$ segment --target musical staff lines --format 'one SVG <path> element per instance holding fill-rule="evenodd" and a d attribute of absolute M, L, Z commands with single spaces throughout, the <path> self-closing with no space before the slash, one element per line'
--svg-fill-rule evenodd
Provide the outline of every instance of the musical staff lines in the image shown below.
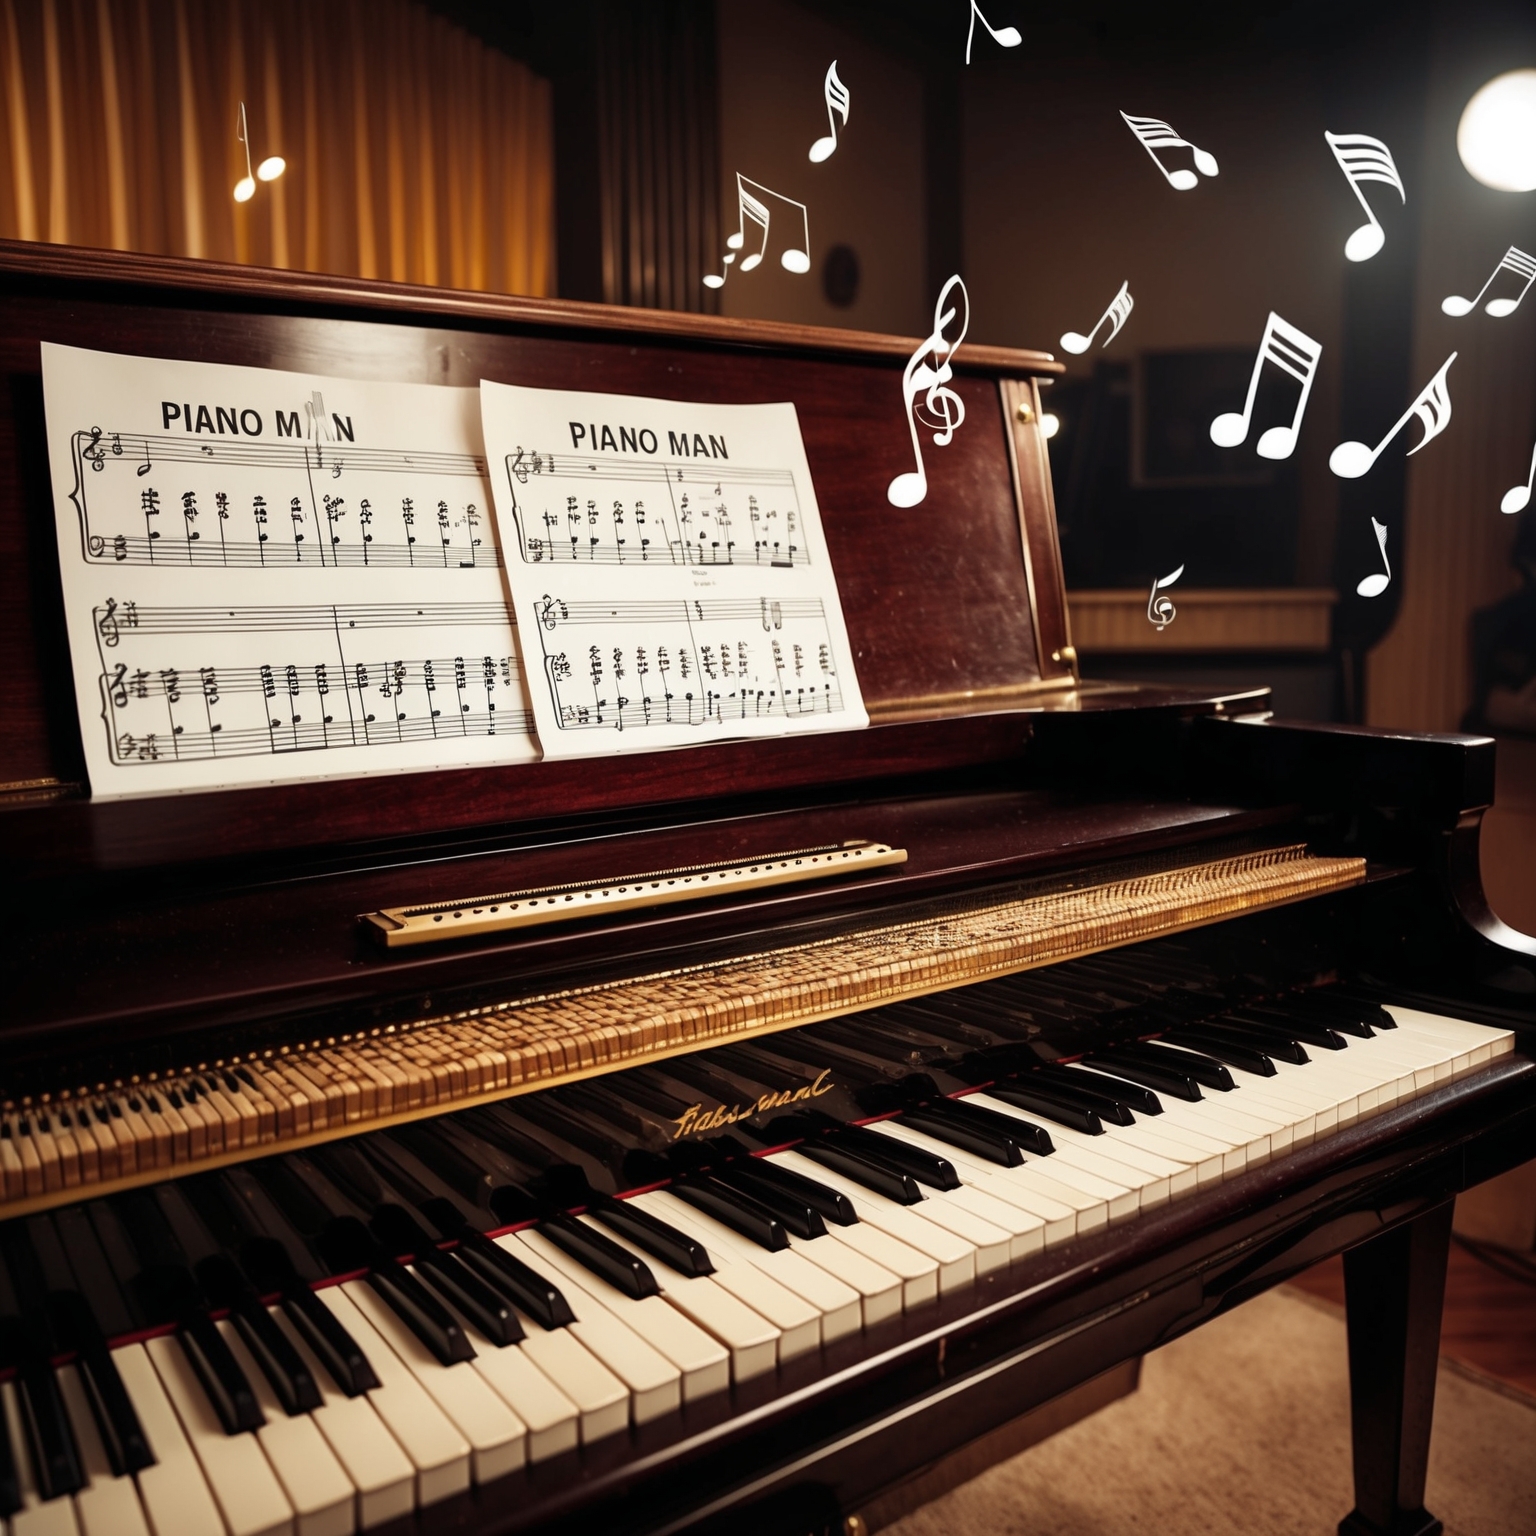
<path fill-rule="evenodd" d="M 526 564 L 570 564 L 616 567 L 757 567 L 791 569 L 812 564 L 792 470 L 756 468 L 715 461 L 612 459 L 590 460 L 518 449 L 504 457 L 519 556 Z"/>
<path fill-rule="evenodd" d="M 92 611 L 101 664 L 99 684 L 109 759 L 123 766 L 285 754 L 528 733 L 531 728 L 506 610 L 501 604 L 398 604 L 228 608 L 146 605 L 109 598 Z M 418 650 L 424 629 L 446 630 L 449 645 L 464 644 L 464 653 L 423 656 Z"/>
<path fill-rule="evenodd" d="M 485 462 L 474 455 L 370 448 L 312 440 L 277 443 L 109 432 L 95 426 L 71 436 L 76 482 L 70 496 L 79 514 L 83 555 L 91 563 L 211 569 L 382 568 L 468 569 L 499 566 L 500 556 L 488 522 Z"/>
<path fill-rule="evenodd" d="M 545 595 L 536 606 L 545 680 L 562 731 L 643 731 L 649 728 L 726 726 L 744 721 L 767 725 L 844 713 L 845 705 L 825 603 L 819 598 L 696 599 L 606 603 Z"/>

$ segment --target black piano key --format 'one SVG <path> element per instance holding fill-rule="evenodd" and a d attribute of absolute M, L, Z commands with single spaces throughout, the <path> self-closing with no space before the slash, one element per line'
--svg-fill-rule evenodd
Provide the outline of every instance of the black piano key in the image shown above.
<path fill-rule="evenodd" d="M 1198 1101 L 1203 1097 L 1200 1087 L 1192 1073 L 1174 1066 L 1168 1067 L 1144 1060 L 1134 1053 L 1117 1049 L 1093 1053 L 1083 1059 L 1083 1065 L 1090 1069 L 1189 1101 Z"/>
<path fill-rule="evenodd" d="M 1338 993 L 1325 990 L 1309 990 L 1290 993 L 1271 1000 L 1267 1006 L 1284 1011 L 1297 1010 L 1303 1017 L 1330 1024 L 1353 1035 L 1365 1030 L 1359 1037 L 1368 1038 L 1380 1029 L 1394 1029 L 1396 1025 L 1389 1012 L 1378 1003 L 1360 1000 Z"/>
<path fill-rule="evenodd" d="M 1286 1000 L 1304 998 L 1321 1008 L 1350 1010 L 1375 1030 L 1392 1030 L 1398 1027 L 1389 1010 L 1373 997 L 1366 996 L 1349 989 L 1330 987 L 1289 994 Z"/>
<path fill-rule="evenodd" d="M 602 1233 L 562 1212 L 554 1212 L 533 1228 L 592 1272 L 628 1296 L 639 1299 L 659 1294 L 659 1286 L 651 1269 L 642 1259 Z"/>
<path fill-rule="evenodd" d="M 115 1212 L 106 1200 L 96 1200 L 89 1203 L 84 1209 L 99 1249 L 105 1259 L 116 1288 L 131 1316 L 131 1331 L 138 1331 L 149 1326 L 151 1322 L 134 1282 L 140 1267 Z"/>
<path fill-rule="evenodd" d="M 324 1400 L 309 1368 L 284 1332 L 280 1329 L 246 1277 L 227 1254 L 216 1254 L 199 1261 L 195 1270 L 211 1302 L 227 1310 L 234 1326 L 271 1385 L 285 1412 L 291 1417 L 319 1408 Z"/>
<path fill-rule="evenodd" d="M 669 1192 L 713 1217 L 767 1251 L 781 1251 L 789 1246 L 788 1231 L 774 1212 L 750 1196 L 706 1175 L 699 1175 L 675 1182 Z"/>
<path fill-rule="evenodd" d="M 344 1394 L 352 1398 L 379 1387 L 381 1383 L 367 1355 L 332 1311 L 318 1298 L 295 1269 L 287 1248 L 274 1238 L 250 1238 L 242 1249 L 242 1260 L 254 1285 L 265 1294 L 278 1294 L 286 1316 Z"/>
<path fill-rule="evenodd" d="M 807 1240 L 826 1236 L 826 1227 L 820 1212 L 804 1198 L 790 1193 L 781 1186 L 755 1178 L 749 1165 L 730 1165 L 715 1169 L 713 1180 L 751 1199 L 778 1218 L 789 1233 Z"/>
<path fill-rule="evenodd" d="M 1162 1113 L 1162 1107 L 1154 1092 L 1123 1077 L 1095 1070 L 1085 1064 L 1077 1064 L 1070 1067 L 1053 1067 L 1042 1069 L 1043 1074 L 1060 1074 L 1060 1078 L 1075 1084 L 1080 1084 L 1090 1091 L 1112 1097 L 1122 1102 L 1135 1111 L 1154 1115 Z"/>
<path fill-rule="evenodd" d="M 1194 1052 L 1203 1052 L 1230 1066 L 1257 1076 L 1275 1076 L 1276 1069 L 1269 1055 L 1256 1047 L 1251 1047 L 1193 1026 L 1187 1026 L 1169 1032 L 1163 1037 L 1171 1044 L 1185 1047 Z"/>
<path fill-rule="evenodd" d="M 291 1268 L 305 1282 L 312 1285 L 326 1278 L 326 1271 L 311 1246 L 284 1215 L 248 1166 L 233 1166 L 214 1176 L 223 1187 L 226 1199 L 248 1226 L 251 1237 L 263 1236 L 277 1242 L 282 1248 Z"/>
<path fill-rule="evenodd" d="M 453 1255 L 440 1252 L 430 1235 L 399 1205 L 385 1204 L 376 1211 L 370 1226 L 389 1251 L 402 1255 L 414 1254 L 413 1270 L 437 1293 L 471 1320 L 494 1343 L 501 1347 L 517 1342 L 524 1334 L 506 1297 Z"/>
<path fill-rule="evenodd" d="M 366 1282 L 444 1365 L 475 1358 L 476 1351 L 458 1321 L 413 1273 L 387 1254 L 342 1193 L 329 1182 L 320 1166 L 302 1154 L 293 1154 L 254 1165 L 257 1175 L 280 1208 L 307 1237 L 313 1229 L 316 1247 L 335 1275 L 362 1272 Z"/>
<path fill-rule="evenodd" d="M 787 1195 L 803 1201 L 828 1221 L 844 1226 L 857 1224 L 859 1219 L 851 1203 L 843 1193 L 793 1170 L 784 1168 L 764 1158 L 755 1157 L 729 1166 L 729 1171 L 737 1172 L 757 1184 L 778 1188 Z"/>
<path fill-rule="evenodd" d="M 1222 1092 L 1231 1091 L 1236 1087 L 1227 1068 L 1217 1059 L 1186 1051 L 1175 1052 L 1155 1042 L 1135 1042 L 1116 1047 L 1114 1054 L 1189 1075 L 1199 1086 Z"/>
<path fill-rule="evenodd" d="M 1012 1080 L 1010 1086 L 1044 1095 L 1065 1097 L 1070 1104 L 1093 1109 L 1102 1121 L 1109 1124 L 1130 1125 L 1135 1123 L 1135 1110 L 1127 1094 L 1115 1092 L 1116 1088 L 1126 1087 L 1084 1072 L 1051 1065 L 1023 1074 Z"/>
<path fill-rule="evenodd" d="M 435 1127 L 417 1123 L 394 1128 L 391 1132 L 367 1138 L 368 1142 L 379 1144 L 368 1150 L 387 1157 L 395 1150 L 396 1143 L 419 1160 L 461 1199 L 488 1210 L 499 1181 L 489 1165 L 489 1159 L 476 1160 Z"/>
<path fill-rule="evenodd" d="M 1293 1016 L 1267 1015 L 1253 1008 L 1245 1007 L 1222 1015 L 1222 1021 L 1263 1029 L 1297 1040 L 1305 1045 L 1328 1050 L 1342 1050 L 1347 1048 L 1347 1041 L 1343 1034 L 1328 1026 L 1301 1020 Z"/>
<path fill-rule="evenodd" d="M 843 1127 L 826 1137 L 842 1149 L 853 1151 L 867 1161 L 882 1165 L 894 1172 L 904 1173 L 933 1188 L 946 1191 L 959 1188 L 960 1181 L 954 1166 L 947 1159 L 918 1147 L 877 1134 L 860 1127 Z"/>
<path fill-rule="evenodd" d="M 1090 1135 L 1104 1135 L 1104 1128 L 1099 1113 L 1088 1105 L 1060 1094 L 1037 1091 L 1017 1083 L 994 1083 L 985 1090 L 993 1097 L 1046 1119 Z"/>
<path fill-rule="evenodd" d="M 564 1294 L 534 1269 L 482 1234 L 473 1233 L 463 1236 L 456 1251 L 491 1284 L 497 1287 L 546 1330 L 567 1326 L 575 1320 Z"/>
<path fill-rule="evenodd" d="M 714 1266 L 703 1244 L 648 1212 L 626 1201 L 603 1198 L 595 1201 L 588 1209 L 588 1213 L 643 1250 L 686 1275 L 702 1276 L 714 1273 Z"/>
<path fill-rule="evenodd" d="M 885 1162 L 876 1162 L 857 1149 L 823 1136 L 813 1135 L 794 1149 L 802 1155 L 860 1184 L 901 1204 L 910 1205 L 920 1203 L 924 1197 L 910 1174 Z"/>
<path fill-rule="evenodd" d="M 9 1276 L 0 1300 L 0 1327 L 11 1336 L 6 1351 L 15 1365 L 18 1402 L 39 1491 L 45 1500 L 76 1492 L 85 1482 L 74 1437 L 49 1356 L 58 1346 L 41 1267 L 18 1223 L 0 1227 L 0 1244 L 5 1250 L 0 1266 Z"/>
<path fill-rule="evenodd" d="M 86 1211 L 82 1206 L 70 1206 L 53 1211 L 52 1220 L 75 1277 L 77 1290 L 83 1295 L 101 1335 L 109 1341 L 133 1332 L 134 1324 L 128 1304 L 116 1283 Z"/>
<path fill-rule="evenodd" d="M 1270 1056 L 1298 1065 L 1307 1064 L 1311 1059 L 1305 1048 L 1292 1033 L 1283 1029 L 1243 1024 L 1225 1017 L 1201 1024 L 1199 1028 L 1202 1033 L 1215 1039 L 1227 1040 L 1259 1050 Z"/>
<path fill-rule="evenodd" d="M 1241 1011 L 1250 1016 L 1273 1019 L 1286 1026 L 1296 1021 L 1309 1028 L 1330 1029 L 1337 1033 L 1355 1038 L 1366 1039 L 1374 1038 L 1375 1032 L 1367 1022 L 1354 1016 L 1353 1010 L 1327 1010 L 1308 1005 L 1303 998 L 1288 998 L 1278 1001 L 1249 1004 Z"/>
<path fill-rule="evenodd" d="M 266 1423 L 265 1415 L 247 1378 L 216 1326 L 204 1312 L 191 1311 L 185 1318 L 176 1335 L 178 1343 L 192 1365 L 227 1434 L 235 1434 L 258 1429 Z"/>
<path fill-rule="evenodd" d="M 1016 1166 L 1023 1162 L 1023 1153 L 1050 1155 L 1055 1149 L 1046 1128 L 991 1111 L 964 1098 L 939 1100 L 907 1113 L 898 1118 L 962 1148 L 966 1148 L 1005 1166 Z M 989 1152 L 987 1144 L 989 1137 L 996 1149 Z M 950 1130 L 929 1129 L 930 1124 Z"/>

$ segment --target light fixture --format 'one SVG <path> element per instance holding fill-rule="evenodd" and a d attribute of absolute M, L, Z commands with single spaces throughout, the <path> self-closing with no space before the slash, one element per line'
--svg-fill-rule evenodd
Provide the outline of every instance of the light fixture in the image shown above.
<path fill-rule="evenodd" d="M 252 169 L 247 119 L 245 105 L 242 101 L 239 105 L 237 140 L 244 146 L 247 165 L 247 174 L 237 182 L 233 190 L 234 201 L 244 203 L 250 200 L 255 193 L 257 181 L 270 182 L 281 176 L 286 168 L 286 161 L 280 156 L 271 156 L 263 160 L 252 174 Z"/>
<path fill-rule="evenodd" d="M 1054 437 L 1059 432 L 1061 424 L 1058 416 L 1050 412 L 1043 412 L 1040 417 L 1040 425 L 1043 436 L 1048 440 Z"/>
<path fill-rule="evenodd" d="M 1487 82 L 1473 95 L 1462 113 L 1457 132 L 1457 149 L 1465 169 L 1480 183 L 1498 190 L 1521 192 L 1536 190 L 1536 69 L 1522 69 L 1504 73 Z"/>

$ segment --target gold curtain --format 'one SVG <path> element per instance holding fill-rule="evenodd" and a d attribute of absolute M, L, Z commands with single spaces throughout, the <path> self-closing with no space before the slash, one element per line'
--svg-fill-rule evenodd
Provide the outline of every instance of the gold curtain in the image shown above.
<path fill-rule="evenodd" d="M 0 0 L 0 236 L 221 260 L 461 288 L 536 295 L 551 293 L 555 281 L 552 111 L 548 82 L 410 0 Z M 239 103 L 245 102 L 253 163 L 281 154 L 288 170 L 241 205 L 231 195 L 247 164 L 236 134 Z"/>

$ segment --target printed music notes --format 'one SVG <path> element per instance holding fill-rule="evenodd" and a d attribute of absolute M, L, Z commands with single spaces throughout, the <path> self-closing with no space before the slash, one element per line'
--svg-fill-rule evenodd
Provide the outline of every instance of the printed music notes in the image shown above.
<path fill-rule="evenodd" d="M 1410 419 L 1417 417 L 1424 430 L 1421 439 L 1409 452 L 1410 457 L 1443 431 L 1451 419 L 1452 407 L 1448 389 L 1447 374 L 1458 354 L 1453 352 L 1441 366 L 1429 383 L 1373 450 L 1359 441 L 1348 441 L 1337 446 L 1330 455 L 1329 466 L 1333 473 L 1342 478 L 1359 478 L 1368 472 L 1387 445 Z"/>
<path fill-rule="evenodd" d="M 1533 484 L 1536 480 L 1536 446 L 1533 446 L 1531 464 L 1525 484 L 1512 487 L 1501 500 L 1500 511 L 1506 514 L 1515 514 L 1523 511 L 1530 502 Z"/>
<path fill-rule="evenodd" d="M 809 150 L 808 158 L 813 163 L 820 163 L 828 159 L 837 148 L 837 124 L 836 117 L 840 117 L 845 128 L 849 119 L 850 95 L 837 73 L 837 61 L 833 60 L 827 72 L 824 83 L 824 96 L 828 114 L 829 134 L 816 140 Z"/>
<path fill-rule="evenodd" d="M 119 356 L 43 345 L 43 378 L 59 555 L 72 674 L 92 795 L 109 798 L 534 760 L 537 756 L 495 537 L 486 533 L 490 488 L 480 436 L 477 389 L 350 381 L 262 369 Z"/>
<path fill-rule="evenodd" d="M 1157 149 L 1186 148 L 1191 151 L 1194 168 L 1205 177 L 1215 177 L 1218 173 L 1218 163 L 1212 155 L 1177 134 L 1167 122 L 1153 118 L 1133 116 L 1122 111 L 1122 118 L 1173 188 L 1182 191 L 1192 190 L 1199 183 L 1195 172 L 1186 168 L 1170 171 L 1158 154 Z"/>
<path fill-rule="evenodd" d="M 758 266 L 767 253 L 771 222 L 770 198 L 799 210 L 801 225 L 801 243 L 787 245 L 780 256 L 781 266 L 794 274 L 805 274 L 810 267 L 807 208 L 804 204 L 757 183 L 737 173 L 739 228 L 727 240 L 728 251 L 723 258 L 723 266 L 730 267 L 745 244 L 745 233 L 748 222 L 757 225 L 761 231 L 759 247 L 742 258 L 739 270 L 745 273 Z M 728 273 L 705 275 L 702 282 L 711 289 L 723 286 Z"/>
<path fill-rule="evenodd" d="M 1361 188 L 1361 182 L 1380 182 L 1395 189 L 1405 204 L 1406 196 L 1402 181 L 1388 146 L 1380 140 L 1367 135 L 1338 135 L 1325 131 L 1324 136 L 1351 188 L 1365 212 L 1368 222 L 1351 233 L 1345 245 L 1345 255 L 1352 263 L 1368 260 L 1382 249 L 1385 237 L 1377 216 L 1367 201 Z"/>
<path fill-rule="evenodd" d="M 1002 48 L 1013 48 L 1019 46 L 1022 40 L 1021 35 L 1016 27 L 1010 26 L 995 29 L 982 13 L 975 0 L 971 0 L 965 61 L 968 66 L 971 61 L 972 44 L 976 21 L 980 19 L 984 28 Z"/>
<path fill-rule="evenodd" d="M 936 304 L 933 331 L 913 353 L 903 373 L 903 398 L 917 468 L 894 477 L 887 490 L 888 502 L 904 509 L 920 504 L 926 496 L 928 485 L 918 429 L 919 422 L 933 431 L 935 446 L 947 446 L 964 418 L 964 405 L 959 395 L 948 386 L 953 377 L 952 360 L 967 331 L 969 317 L 968 294 L 962 279 L 956 274 L 947 281 Z"/>
<path fill-rule="evenodd" d="M 1517 309 L 1536 277 L 1536 258 L 1511 245 L 1476 296 L 1471 300 L 1455 295 L 1444 298 L 1441 307 L 1444 314 L 1453 317 L 1464 317 L 1474 309 L 1500 274 L 1506 271 L 1524 280 L 1519 292 L 1515 297 L 1501 296 L 1490 300 L 1485 307 L 1485 312 L 1495 318 L 1505 318 Z"/>
<path fill-rule="evenodd" d="M 1103 315 L 1087 336 L 1071 330 L 1061 336 L 1060 343 L 1063 349 L 1073 354 L 1080 354 L 1088 350 L 1101 325 L 1107 321 L 1111 321 L 1111 327 L 1102 344 L 1106 348 L 1118 333 L 1134 307 L 1134 302 L 1128 290 L 1128 281 L 1123 283 Z"/>
<path fill-rule="evenodd" d="M 1273 426 L 1261 435 L 1256 446 L 1258 456 L 1277 460 L 1289 457 L 1293 452 L 1322 350 L 1321 344 L 1270 311 L 1255 361 L 1243 410 L 1217 416 L 1210 425 L 1211 440 L 1218 446 L 1235 447 L 1246 440 L 1263 367 L 1267 360 L 1301 383 L 1301 392 L 1290 424 Z"/>
<path fill-rule="evenodd" d="M 1356 589 L 1358 595 L 1368 598 L 1378 597 L 1387 590 L 1391 579 L 1391 571 L 1386 549 L 1387 529 L 1383 523 L 1372 517 L 1371 521 L 1380 552 L 1384 570 L 1367 576 L 1358 583 Z"/>
<path fill-rule="evenodd" d="M 727 405 L 481 383 L 481 407 L 496 510 L 536 726 L 545 757 L 562 758 L 691 745 L 712 740 L 858 728 L 867 724 L 794 404 Z"/>
<path fill-rule="evenodd" d="M 1176 617 L 1178 611 L 1169 596 L 1158 594 L 1178 581 L 1182 577 L 1185 568 L 1183 564 L 1164 577 L 1154 579 L 1148 601 L 1147 618 L 1160 634 Z"/>

